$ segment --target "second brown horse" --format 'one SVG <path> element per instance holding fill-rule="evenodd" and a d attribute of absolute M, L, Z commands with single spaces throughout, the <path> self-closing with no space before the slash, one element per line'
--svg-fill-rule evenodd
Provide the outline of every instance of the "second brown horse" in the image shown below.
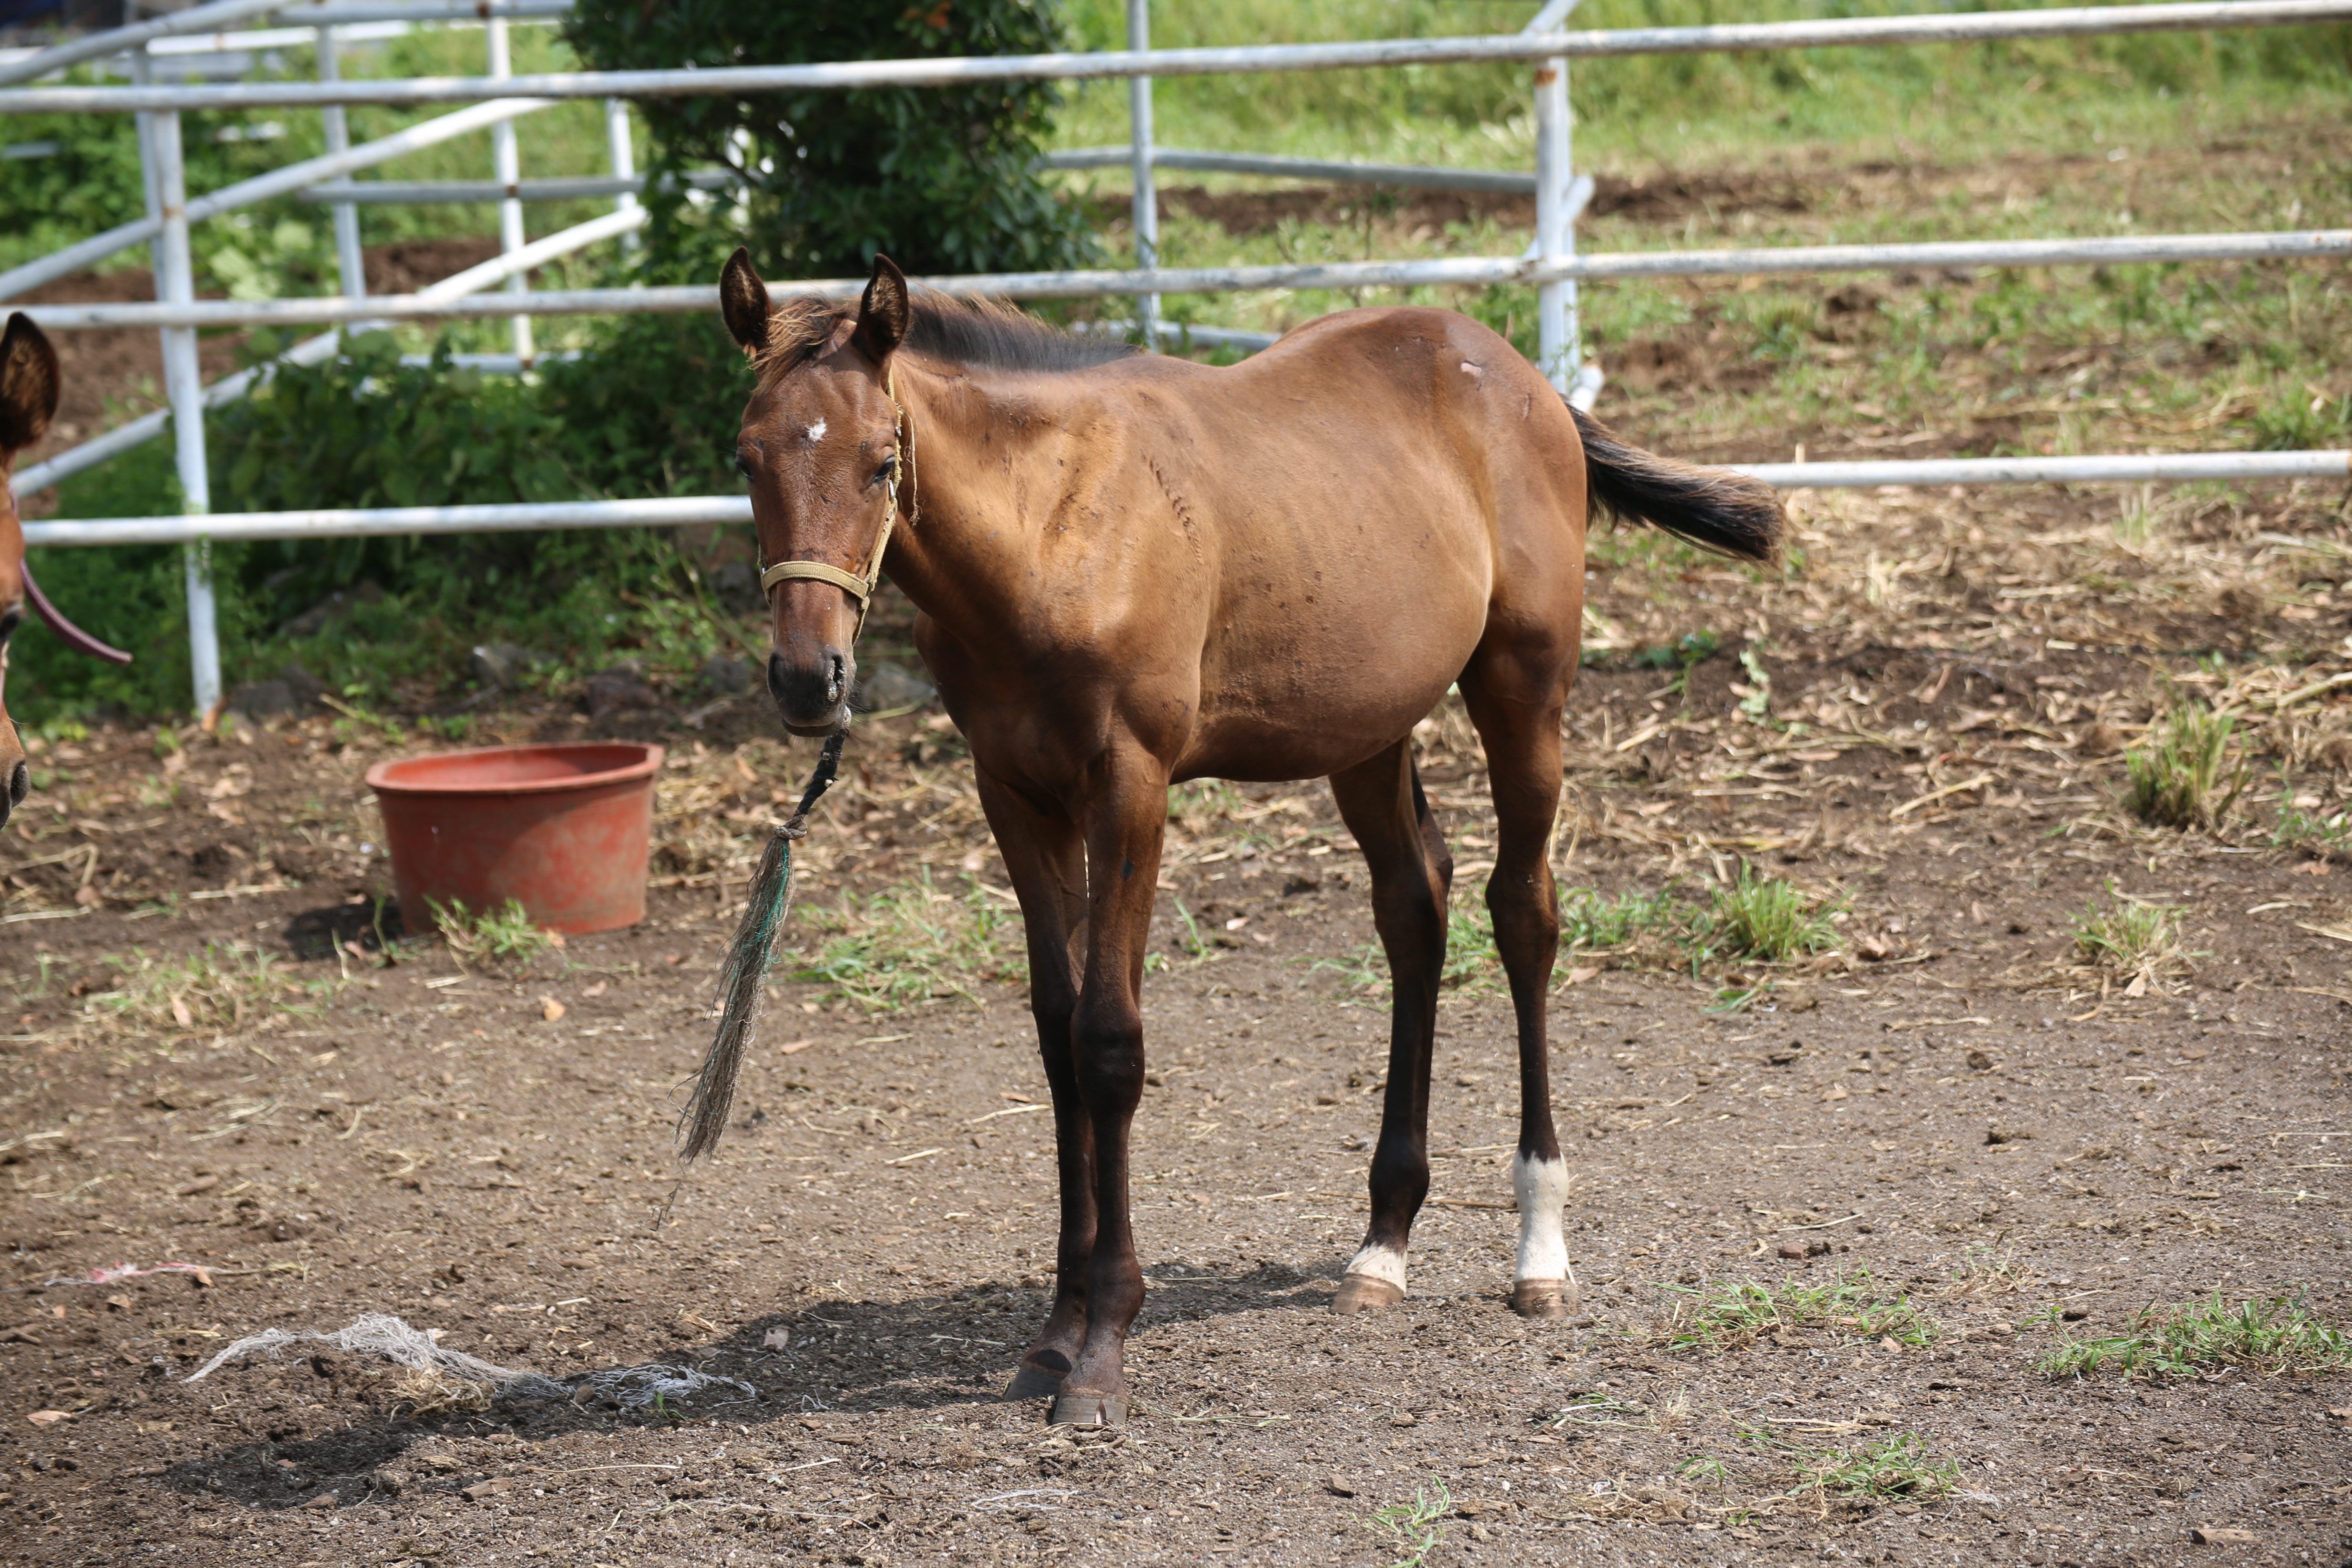
<path fill-rule="evenodd" d="M 1171 784 L 1201 776 L 1258 782 L 1326 777 L 1370 868 L 1374 917 L 1394 981 L 1391 1062 L 1370 1184 L 1371 1222 L 1333 1301 L 1345 1313 L 1402 1299 L 1409 1231 L 1429 1185 L 1425 1127 L 1452 863 L 1412 765 L 1411 731 L 1456 682 L 1486 748 L 1500 832 L 1486 898 L 1516 1011 L 1523 1109 L 1514 1175 L 1521 1233 L 1511 1303 L 1528 1316 L 1562 1315 L 1576 1300 L 1561 1226 L 1567 1184 L 1549 1106 L 1546 1004 L 1559 923 L 1549 853 L 1561 785 L 1561 717 L 1579 658 L 1587 518 L 1594 503 L 1740 557 L 1773 555 L 1781 511 L 1763 485 L 1630 449 L 1578 413 L 1501 337 L 1458 313 L 1416 309 L 1352 310 L 1317 320 L 1243 364 L 1217 369 L 1067 336 L 1008 310 L 917 296 L 885 258 L 856 307 L 802 298 L 776 306 L 741 251 L 721 279 L 723 317 L 760 372 L 737 449 L 766 563 L 814 563 L 829 574 L 773 574 L 769 687 L 790 730 L 820 735 L 845 721 L 863 580 L 895 512 L 881 565 L 918 607 L 919 648 L 975 760 L 979 792 L 1025 920 L 1034 1014 L 1055 1113 L 1061 1204 L 1055 1296 L 1010 1393 L 1055 1395 L 1053 1421 L 1115 1425 L 1127 1417 L 1124 1341 L 1144 1297 L 1129 1203 L 1129 1136 L 1146 1074 L 1140 993 Z"/>

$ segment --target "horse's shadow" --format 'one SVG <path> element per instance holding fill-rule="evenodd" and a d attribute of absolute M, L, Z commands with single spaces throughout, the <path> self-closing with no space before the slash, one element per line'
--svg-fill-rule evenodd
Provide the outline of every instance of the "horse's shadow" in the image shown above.
<path fill-rule="evenodd" d="M 648 1354 L 641 1363 L 688 1368 L 713 1380 L 692 1393 L 637 1407 L 584 1386 L 573 1399 L 502 1395 L 485 1410 L 383 1411 L 341 1430 L 305 1438 L 289 1431 L 182 1459 L 163 1470 L 162 1483 L 178 1492 L 270 1510 L 322 1506 L 331 1493 L 339 1506 L 395 1499 L 386 1474 L 415 1447 L 441 1439 L 507 1434 L 536 1442 L 573 1432 L 665 1426 L 715 1418 L 754 1430 L 829 1413 L 919 1412 L 995 1399 L 1009 1382 L 1017 1358 L 1043 1320 L 1049 1292 L 1032 1286 L 995 1282 L 903 1300 L 824 1301 L 758 1318 L 717 1340 Z M 1136 1331 L 1265 1310 L 1318 1310 L 1327 1308 L 1336 1288 L 1336 1267 L 1315 1272 L 1275 1262 L 1234 1274 L 1175 1259 L 1145 1268 L 1150 1292 Z M 454 1493 L 483 1478 L 478 1470 L 462 1469 L 400 1482 L 404 1490 Z"/>

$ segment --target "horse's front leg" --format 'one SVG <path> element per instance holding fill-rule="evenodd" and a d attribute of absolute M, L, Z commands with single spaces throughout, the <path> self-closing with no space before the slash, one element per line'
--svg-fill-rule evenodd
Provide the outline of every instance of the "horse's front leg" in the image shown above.
<path fill-rule="evenodd" d="M 1073 955 L 1085 930 L 1086 897 L 1083 847 L 1076 823 L 1057 807 L 1040 804 L 1003 784 L 982 768 L 977 770 L 980 797 L 1023 911 L 1031 980 L 1031 1005 L 1054 1111 L 1060 1202 L 1055 1292 L 1046 1321 L 1022 1357 L 1004 1396 L 1010 1400 L 1041 1397 L 1056 1393 L 1078 1355 L 1088 1321 L 1087 1281 L 1097 1230 L 1093 1138 L 1076 1075 L 1072 1027 L 1078 994 Z"/>
<path fill-rule="evenodd" d="M 1129 1410 L 1123 1346 L 1144 1295 L 1129 1210 L 1129 1138 L 1146 1073 L 1139 996 L 1165 823 L 1168 772 L 1139 749 L 1131 747 L 1108 756 L 1081 813 L 1087 851 L 1087 941 L 1072 1039 L 1076 1081 L 1092 1139 L 1097 1227 L 1087 1284 L 1087 1323 L 1079 1355 L 1054 1404 L 1051 1420 L 1055 1425 L 1121 1426 Z"/>

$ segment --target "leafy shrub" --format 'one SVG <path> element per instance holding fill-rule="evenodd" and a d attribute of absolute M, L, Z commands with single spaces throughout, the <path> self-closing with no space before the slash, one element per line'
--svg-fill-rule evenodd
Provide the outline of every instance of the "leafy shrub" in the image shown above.
<path fill-rule="evenodd" d="M 1003 81 L 936 88 L 642 99 L 656 177 L 719 163 L 736 169 L 745 183 L 740 209 L 730 192 L 713 201 L 656 181 L 650 199 L 649 269 L 705 280 L 740 237 L 772 279 L 861 273 L 881 249 L 912 271 L 976 272 L 1071 267 L 1094 253 L 1082 214 L 1056 198 L 1032 171 L 1060 91 L 1053 83 Z M 565 35 L 589 69 L 658 68 L 1052 52 L 1070 45 L 1062 12 L 1054 0 L 961 0 L 935 5 L 843 5 L 814 0 L 677 0 L 656 7 L 627 0 L 593 0 L 576 10 Z"/>

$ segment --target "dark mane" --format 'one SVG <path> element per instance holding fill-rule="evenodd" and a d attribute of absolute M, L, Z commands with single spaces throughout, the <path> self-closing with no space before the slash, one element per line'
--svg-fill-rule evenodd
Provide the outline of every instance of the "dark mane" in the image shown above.
<path fill-rule="evenodd" d="M 1136 351 L 1118 338 L 1079 336 L 1030 316 L 1008 302 L 986 299 L 961 299 L 926 290 L 913 296 L 911 324 L 905 345 L 908 350 L 961 365 L 1002 372 L 1054 374 L 1082 370 L 1121 360 Z M 844 323 L 855 318 L 856 303 L 803 297 L 782 301 L 771 314 L 768 344 L 756 362 L 763 383 L 784 373 L 807 350 L 830 342 Z"/>

